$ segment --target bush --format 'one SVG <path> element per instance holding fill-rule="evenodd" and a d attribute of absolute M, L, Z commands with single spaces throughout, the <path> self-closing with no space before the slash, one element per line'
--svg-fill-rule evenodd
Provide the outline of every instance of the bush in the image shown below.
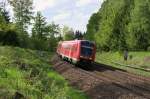
<path fill-rule="evenodd" d="M 19 46 L 19 39 L 17 34 L 18 33 L 12 30 L 7 30 L 9 31 L 1 31 L 0 34 L 0 43 L 3 45 L 8 45 L 15 46 Z"/>
<path fill-rule="evenodd" d="M 34 38 L 32 38 L 31 41 L 32 45 L 31 43 L 31 48 L 35 50 L 47 50 L 47 44 L 45 40 Z"/>
<path fill-rule="evenodd" d="M 8 45 L 15 46 L 19 46 L 19 40 L 18 36 L 16 32 L 12 30 L 8 30 L 10 31 L 5 32 L 5 34 L 4 34 L 2 39 L 3 41 L 2 40 L 3 44 L 4 45 Z"/>

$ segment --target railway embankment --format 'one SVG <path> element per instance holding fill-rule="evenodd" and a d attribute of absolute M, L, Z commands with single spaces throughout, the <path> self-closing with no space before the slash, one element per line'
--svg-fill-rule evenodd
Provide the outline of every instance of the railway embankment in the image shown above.
<path fill-rule="evenodd" d="M 141 76 L 131 73 L 130 73 L 125 70 L 120 69 L 102 64 L 98 63 L 94 63 L 89 66 L 87 66 L 77 67 L 73 65 L 61 60 L 56 54 L 51 61 L 52 61 L 53 65 L 53 68 L 59 73 L 67 80 L 71 83 L 69 84 L 81 90 L 87 94 L 91 99 L 149 99 L 150 97 L 150 78 L 148 77 Z M 88 67 L 88 69 L 84 69 L 87 67 Z"/>
<path fill-rule="evenodd" d="M 87 99 L 87 98 L 84 93 L 78 90 L 76 90 L 69 86 L 68 82 L 60 75 L 53 70 L 52 65 L 49 61 L 52 56 L 53 56 L 51 52 L 39 51 L 32 50 L 19 48 L 20 47 L 2 47 L 1 45 L 0 50 L 0 99 L 69 99 Z"/>

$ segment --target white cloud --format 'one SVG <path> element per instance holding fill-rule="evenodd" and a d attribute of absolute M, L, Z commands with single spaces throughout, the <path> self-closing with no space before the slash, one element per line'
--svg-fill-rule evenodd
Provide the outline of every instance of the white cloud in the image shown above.
<path fill-rule="evenodd" d="M 71 17 L 71 13 L 69 12 L 62 12 L 57 15 L 53 17 L 53 21 L 56 21 L 65 20 L 70 17 Z"/>
<path fill-rule="evenodd" d="M 85 6 L 93 2 L 93 0 L 77 0 L 76 3 L 77 8 L 78 7 L 83 6 Z"/>
<path fill-rule="evenodd" d="M 74 28 L 77 30 L 86 31 L 86 25 L 90 16 L 90 15 L 87 14 L 86 16 L 84 13 L 78 13 L 78 15 L 74 16 L 75 19 L 74 24 Z"/>
<path fill-rule="evenodd" d="M 36 11 L 42 11 L 50 7 L 54 7 L 56 5 L 57 1 L 55 0 L 34 0 L 34 6 Z"/>
<path fill-rule="evenodd" d="M 78 12 L 77 14 L 77 11 L 66 11 L 68 12 L 61 13 L 55 16 L 54 16 L 53 20 L 51 20 L 48 22 L 52 21 L 56 22 L 58 25 L 59 23 L 62 28 L 65 24 L 66 25 L 74 29 L 75 30 L 87 31 L 86 30 L 86 25 L 88 21 L 87 20 L 89 19 L 90 15 L 82 13 L 83 12 Z"/>

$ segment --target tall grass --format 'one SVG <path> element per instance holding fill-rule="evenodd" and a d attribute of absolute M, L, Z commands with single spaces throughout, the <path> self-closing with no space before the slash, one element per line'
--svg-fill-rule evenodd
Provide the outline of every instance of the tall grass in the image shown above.
<path fill-rule="evenodd" d="M 0 99 L 11 99 L 17 97 L 28 99 L 86 99 L 87 97 L 83 93 L 68 86 L 68 84 L 63 77 L 62 77 L 55 72 L 52 68 L 49 61 L 52 55 L 52 53 L 46 52 L 37 51 L 33 51 L 28 49 L 24 49 L 9 47 L 0 47 Z"/>
<path fill-rule="evenodd" d="M 145 72 L 141 70 L 138 70 L 132 69 L 126 66 L 131 66 L 137 68 L 144 69 L 148 70 L 146 69 L 150 69 L 150 52 L 129 52 L 129 53 L 128 57 L 129 56 L 127 61 L 124 61 L 124 58 L 123 53 L 115 52 L 105 52 L 101 53 L 97 53 L 96 60 L 98 62 L 109 65 L 115 67 L 129 71 L 137 74 L 146 76 L 150 76 L 150 73 L 149 72 Z"/>

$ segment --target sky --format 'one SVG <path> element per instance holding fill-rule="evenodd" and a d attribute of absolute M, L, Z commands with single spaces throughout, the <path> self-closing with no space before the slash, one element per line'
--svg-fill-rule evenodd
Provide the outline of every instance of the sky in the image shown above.
<path fill-rule="evenodd" d="M 41 11 L 44 16 L 46 17 L 48 22 L 52 22 L 53 20 L 56 24 L 65 25 L 66 25 L 76 30 L 86 31 L 86 26 L 91 15 L 99 10 L 100 7 L 103 1 L 104 0 L 34 0 L 34 3 L 35 11 Z"/>
<path fill-rule="evenodd" d="M 53 22 L 60 25 L 61 26 L 66 25 L 74 29 L 75 30 L 86 31 L 86 26 L 91 15 L 99 10 L 101 5 L 103 1 L 104 0 L 33 0 L 34 11 L 41 11 L 44 17 L 46 17 L 46 19 L 48 23 Z M 10 15 L 12 16 L 13 14 L 13 10 L 12 12 L 11 7 L 9 7 Z"/>

